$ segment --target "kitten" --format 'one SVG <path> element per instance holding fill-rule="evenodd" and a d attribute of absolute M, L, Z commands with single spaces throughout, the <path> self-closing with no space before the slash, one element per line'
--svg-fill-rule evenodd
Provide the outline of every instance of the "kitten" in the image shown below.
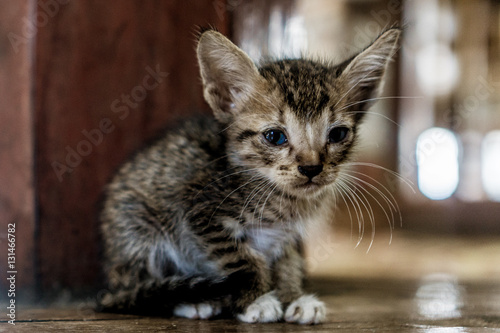
<path fill-rule="evenodd" d="M 245 323 L 283 321 L 305 324 L 317 324 L 325 320 L 325 303 L 303 292 L 304 266 L 301 242 L 312 220 L 324 218 L 332 207 L 336 181 L 356 143 L 358 125 L 375 98 L 388 61 L 396 50 L 400 29 L 392 28 L 383 33 L 366 49 L 354 57 L 338 65 L 302 59 L 288 59 L 270 62 L 257 67 L 244 52 L 215 30 L 207 30 L 200 34 L 197 51 L 205 98 L 216 117 L 189 120 L 138 154 L 123 166 L 107 188 L 107 196 L 101 216 L 106 258 L 105 267 L 111 290 L 102 300 L 102 306 L 107 310 L 150 313 L 204 319 L 228 312 Z"/>

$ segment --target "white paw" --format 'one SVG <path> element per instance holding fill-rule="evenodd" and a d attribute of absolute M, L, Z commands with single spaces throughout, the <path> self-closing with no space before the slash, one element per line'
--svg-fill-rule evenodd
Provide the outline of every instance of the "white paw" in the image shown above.
<path fill-rule="evenodd" d="M 173 312 L 175 316 L 187 318 L 192 319 L 208 319 L 215 316 L 219 315 L 222 311 L 222 307 L 220 303 L 214 302 L 209 302 L 211 303 L 205 302 L 207 303 L 191 304 L 180 304 L 175 307 Z"/>
<path fill-rule="evenodd" d="M 258 298 L 251 304 L 247 307 L 243 314 L 239 314 L 237 317 L 240 321 L 248 323 L 254 323 L 259 322 L 263 323 L 268 322 L 275 322 L 280 320 L 283 315 L 282 306 L 280 302 L 276 297 L 272 291 L 263 295 Z"/>
<path fill-rule="evenodd" d="M 326 308 L 323 302 L 319 300 L 313 295 L 304 295 L 299 298 L 290 304 L 287 309 L 285 313 L 285 320 L 288 322 L 303 324 L 317 324 L 321 323 L 325 320 L 326 312 Z"/>

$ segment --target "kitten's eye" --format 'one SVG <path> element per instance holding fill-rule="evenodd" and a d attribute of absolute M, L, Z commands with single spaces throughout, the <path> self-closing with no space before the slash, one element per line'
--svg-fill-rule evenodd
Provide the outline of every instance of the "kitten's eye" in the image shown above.
<path fill-rule="evenodd" d="M 265 132 L 264 131 L 264 136 L 267 141 L 275 145 L 281 145 L 286 144 L 288 140 L 285 134 L 280 130 L 274 129 L 272 129 Z"/>
<path fill-rule="evenodd" d="M 346 139 L 349 132 L 349 129 L 346 127 L 336 127 L 331 130 L 329 134 L 328 139 L 330 143 L 339 143 L 345 140 Z"/>

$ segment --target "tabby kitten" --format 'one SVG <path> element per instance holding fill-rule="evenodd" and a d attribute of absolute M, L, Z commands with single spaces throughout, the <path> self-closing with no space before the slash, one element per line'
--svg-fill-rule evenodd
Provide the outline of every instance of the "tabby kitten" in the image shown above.
<path fill-rule="evenodd" d="M 214 118 L 189 120 L 137 155 L 123 166 L 107 188 L 107 196 L 101 216 L 106 258 L 105 267 L 111 290 L 102 300 L 102 306 L 107 310 L 149 313 L 204 319 L 228 313 L 247 323 L 283 321 L 305 324 L 317 324 L 325 320 L 325 305 L 313 295 L 304 294 L 302 287 L 305 272 L 302 251 L 303 236 L 313 220 L 324 218 L 334 203 L 335 184 L 356 143 L 358 125 L 375 98 L 388 61 L 395 51 L 400 30 L 392 27 L 383 33 L 366 49 L 354 57 L 338 65 L 302 59 L 288 59 L 269 62 L 257 67 L 245 53 L 217 31 L 209 30 L 200 33 L 197 51 L 205 98 L 214 113 Z"/>

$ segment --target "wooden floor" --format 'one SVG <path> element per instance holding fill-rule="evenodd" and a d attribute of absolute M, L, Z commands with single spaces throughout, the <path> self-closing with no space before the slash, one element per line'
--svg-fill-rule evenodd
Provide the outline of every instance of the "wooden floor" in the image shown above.
<path fill-rule="evenodd" d="M 231 332 L 420 332 L 424 333 L 473 332 L 500 332 L 500 238 L 483 238 L 477 239 L 416 237 L 404 235 L 395 235 L 391 246 L 380 235 L 367 255 L 365 243 L 355 249 L 352 241 L 341 238 L 316 243 L 309 250 L 309 265 L 312 270 L 310 288 L 326 303 L 329 310 L 326 323 L 315 326 L 302 326 L 284 323 L 251 325 L 240 323 L 235 320 L 188 320 L 176 318 L 162 318 L 96 313 L 89 309 L 85 302 L 58 303 L 48 307 L 19 305 L 16 326 L 9 325 L 3 315 L 0 321 L 0 332 Z"/>

